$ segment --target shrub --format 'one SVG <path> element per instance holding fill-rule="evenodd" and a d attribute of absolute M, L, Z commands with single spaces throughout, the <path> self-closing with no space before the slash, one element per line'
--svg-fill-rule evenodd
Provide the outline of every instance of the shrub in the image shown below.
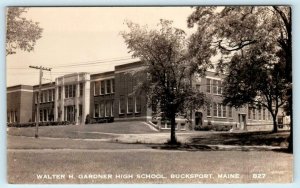
<path fill-rule="evenodd" d="M 39 126 L 51 126 L 64 125 L 68 125 L 72 122 L 66 121 L 54 121 L 50 122 L 39 122 Z M 34 127 L 36 126 L 36 123 L 34 122 L 29 122 L 27 123 L 7 123 L 7 127 Z"/>
<path fill-rule="evenodd" d="M 230 125 L 205 125 L 201 126 L 195 127 L 195 130 L 202 131 L 212 131 L 210 130 L 217 131 L 228 131 L 233 127 Z"/>

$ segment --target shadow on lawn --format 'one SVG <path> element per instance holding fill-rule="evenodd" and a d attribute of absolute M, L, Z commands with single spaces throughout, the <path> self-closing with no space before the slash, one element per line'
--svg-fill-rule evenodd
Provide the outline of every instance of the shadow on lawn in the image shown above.
<path fill-rule="evenodd" d="M 289 135 L 289 132 L 280 132 L 276 133 L 266 132 L 244 132 L 242 133 L 219 133 L 207 135 L 198 136 L 190 138 L 190 143 L 193 144 L 199 144 L 220 145 L 231 145 L 250 146 L 283 146 L 281 145 L 287 143 L 287 139 Z"/>
<path fill-rule="evenodd" d="M 147 145 L 153 149 L 168 150 L 191 151 L 269 151 L 289 153 L 285 147 L 287 147 L 287 139 L 289 135 L 289 132 L 280 132 L 276 133 L 266 132 L 245 132 L 241 133 L 220 133 L 203 135 L 199 136 L 200 135 L 190 138 L 189 142 L 184 144 L 171 145 L 167 144 Z M 270 147 L 282 147 L 279 149 L 273 149 Z M 215 145 L 217 146 L 210 146 Z"/>

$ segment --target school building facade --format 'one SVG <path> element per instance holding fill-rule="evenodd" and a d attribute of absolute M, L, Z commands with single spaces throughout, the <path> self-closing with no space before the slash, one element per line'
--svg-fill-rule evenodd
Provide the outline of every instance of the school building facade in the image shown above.
<path fill-rule="evenodd" d="M 143 66 L 143 62 L 134 62 L 126 64 L 115 66 L 114 71 L 94 74 L 84 73 L 75 73 L 69 74 L 56 78 L 54 82 L 43 84 L 41 88 L 41 93 L 39 115 L 40 121 L 44 122 L 51 121 L 68 121 L 77 124 L 85 124 L 89 116 L 89 123 L 95 123 L 117 121 L 143 121 L 148 122 L 160 129 L 170 129 L 169 125 L 159 122 L 154 125 L 153 120 L 152 111 L 149 107 L 145 91 L 134 92 L 136 86 L 145 79 L 145 75 L 135 74 L 134 71 Z M 246 105 L 242 108 L 237 109 L 222 105 L 222 76 L 218 76 L 213 72 L 208 71 L 204 78 L 193 77 L 192 81 L 193 87 L 205 93 L 211 100 L 211 104 L 201 109 L 193 109 L 190 123 L 182 119 L 178 119 L 177 130 L 188 130 L 193 129 L 198 126 L 213 125 L 227 125 L 231 126 L 235 129 L 247 130 L 256 129 L 263 129 L 272 127 L 272 120 L 269 112 L 265 109 L 259 109 Z M 34 122 L 37 116 L 36 107 L 37 106 L 39 86 L 18 85 L 7 88 L 7 123 L 19 123 Z M 287 122 L 283 112 L 280 112 L 278 117 Z"/>

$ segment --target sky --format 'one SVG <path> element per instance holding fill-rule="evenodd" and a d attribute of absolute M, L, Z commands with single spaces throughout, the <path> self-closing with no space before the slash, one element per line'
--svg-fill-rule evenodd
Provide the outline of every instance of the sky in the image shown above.
<path fill-rule="evenodd" d="M 39 22 L 39 26 L 43 29 L 42 38 L 37 41 L 34 51 L 30 52 L 17 51 L 17 54 L 6 56 L 7 78 L 7 87 L 20 84 L 33 85 L 38 84 L 39 72 L 37 69 L 30 69 L 28 65 L 41 66 L 52 68 L 51 73 L 45 70 L 43 82 L 55 81 L 56 77 L 75 72 L 85 72 L 96 73 L 114 70 L 115 65 L 131 62 L 138 59 L 131 59 L 131 55 L 125 44 L 120 32 L 128 29 L 124 22 L 128 20 L 141 25 L 148 25 L 149 28 L 155 28 L 161 19 L 173 20 L 173 26 L 185 30 L 188 36 L 196 30 L 194 29 L 187 28 L 187 18 L 194 10 L 190 7 L 68 7 L 35 7 L 30 9 L 23 16 L 36 22 Z M 86 63 L 89 65 L 81 65 Z"/>

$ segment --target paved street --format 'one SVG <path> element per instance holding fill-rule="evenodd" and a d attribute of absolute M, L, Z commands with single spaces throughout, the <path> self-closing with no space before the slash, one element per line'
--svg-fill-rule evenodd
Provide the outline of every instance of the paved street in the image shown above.
<path fill-rule="evenodd" d="M 130 124 L 115 124 L 98 125 L 59 127 L 40 127 L 41 138 L 35 139 L 30 135 L 33 128 L 8 129 L 8 182 L 13 183 L 229 183 L 266 182 L 279 183 L 290 182 L 292 178 L 292 167 L 293 155 L 284 152 L 280 148 L 288 133 L 271 134 L 267 133 L 233 133 L 199 132 L 186 132 L 178 133 L 178 138 L 182 141 L 182 145 L 175 147 L 170 147 L 162 143 L 169 138 L 169 132 L 159 133 L 152 130 L 145 124 L 133 123 L 134 131 L 129 129 Z M 249 140 L 243 144 L 241 137 Z M 261 142 L 264 137 L 266 142 Z M 242 141 L 242 145 L 237 144 Z"/>

